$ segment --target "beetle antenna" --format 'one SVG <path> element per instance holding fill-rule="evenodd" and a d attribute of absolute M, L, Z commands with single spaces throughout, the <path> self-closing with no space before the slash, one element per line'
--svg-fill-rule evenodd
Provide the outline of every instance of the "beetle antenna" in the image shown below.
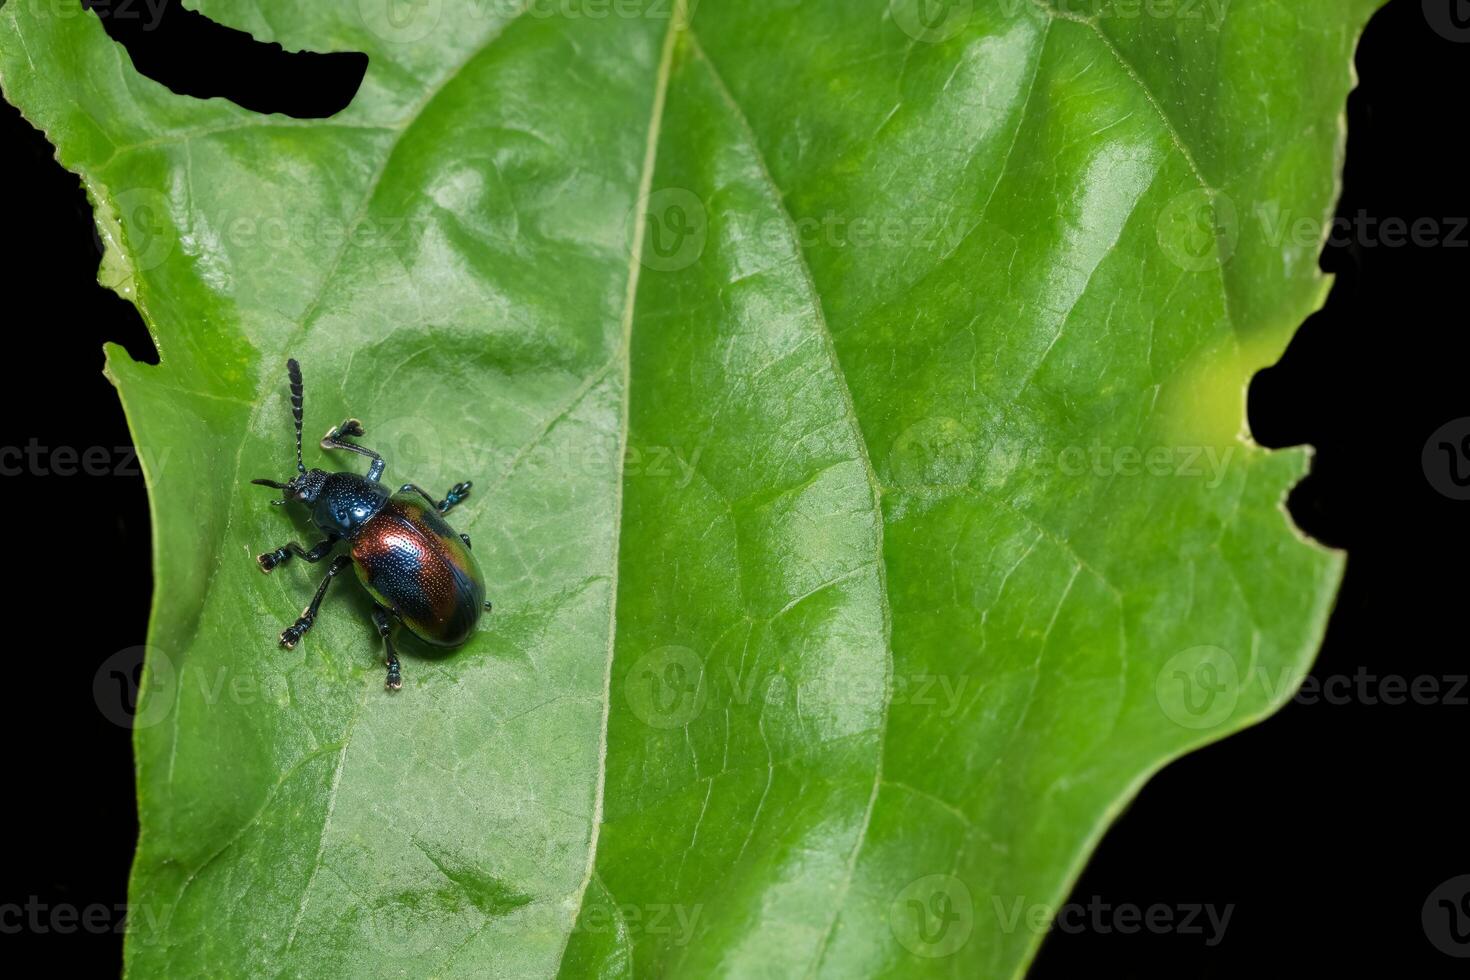
<path fill-rule="evenodd" d="M 287 362 L 291 401 L 295 432 L 297 466 L 299 473 L 305 475 L 307 471 L 303 461 L 302 442 L 303 418 L 303 380 L 299 363 L 293 358 Z"/>
<path fill-rule="evenodd" d="M 264 486 L 279 490 L 283 490 L 288 489 L 288 485 L 273 480 L 261 478 L 249 481 L 253 484 Z M 278 505 L 286 503 L 285 499 L 271 500 L 272 505 Z"/>

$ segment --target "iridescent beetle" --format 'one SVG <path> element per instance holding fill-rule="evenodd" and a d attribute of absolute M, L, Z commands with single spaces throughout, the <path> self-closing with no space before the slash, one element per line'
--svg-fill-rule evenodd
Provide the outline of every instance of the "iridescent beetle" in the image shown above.
<path fill-rule="evenodd" d="M 392 637 L 392 620 L 396 619 L 427 643 L 445 647 L 460 645 L 474 632 L 483 610 L 489 610 L 482 574 L 471 553 L 469 536 L 455 532 L 442 517 L 470 494 L 471 482 L 459 482 L 438 502 L 416 484 L 406 483 L 394 494 L 379 482 L 386 464 L 380 454 L 348 440 L 365 434 L 360 421 L 350 418 L 328 431 L 319 444 L 324 449 L 342 449 L 371 458 L 368 475 L 305 468 L 302 455 L 303 383 L 299 363 L 293 359 L 287 362 L 295 430 L 297 474 L 285 483 L 260 478 L 251 482 L 283 491 L 283 498 L 272 504 L 303 503 L 325 538 L 308 550 L 294 541 L 256 558 L 262 570 L 267 573 L 295 556 L 313 564 L 328 556 L 339 542 L 346 541 L 350 552 L 333 558 L 313 598 L 300 617 L 280 634 L 280 645 L 290 650 L 312 626 L 331 580 L 350 563 L 375 603 L 371 617 L 385 645 L 386 688 L 397 691 L 403 683 Z"/>

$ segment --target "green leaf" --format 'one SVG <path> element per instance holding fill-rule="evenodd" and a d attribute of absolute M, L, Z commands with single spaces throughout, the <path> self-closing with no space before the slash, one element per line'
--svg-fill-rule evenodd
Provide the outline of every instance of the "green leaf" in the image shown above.
<path fill-rule="evenodd" d="M 1271 713 L 1306 672 L 1334 594 L 1342 560 L 1298 538 L 1280 507 L 1305 455 L 1261 451 L 1244 432 L 1244 386 L 1323 297 L 1316 232 L 1333 208 L 1353 41 L 1377 0 L 1246 0 L 1156 5 L 1017 0 L 706 0 L 691 19 L 673 0 L 197 4 L 214 18 L 291 49 L 362 49 L 372 59 L 361 93 L 333 120 L 298 121 L 176 95 L 143 77 L 76 3 L 12 0 L 0 14 L 3 87 L 87 185 L 107 247 L 102 277 L 142 309 L 162 356 L 157 368 L 107 355 L 147 470 L 154 511 L 156 595 L 136 738 L 141 824 L 126 957 L 130 975 L 389 976 L 1019 975 L 1106 824 L 1161 764 Z M 366 600 L 351 581 L 336 584 L 318 624 L 294 652 L 275 647 L 321 573 L 297 561 L 262 577 L 251 556 L 311 531 L 246 480 L 290 471 L 284 359 L 304 363 L 309 434 L 356 414 L 397 482 L 477 484 L 455 521 L 472 536 L 497 609 L 460 651 L 406 650 L 403 691 L 387 695 Z"/>

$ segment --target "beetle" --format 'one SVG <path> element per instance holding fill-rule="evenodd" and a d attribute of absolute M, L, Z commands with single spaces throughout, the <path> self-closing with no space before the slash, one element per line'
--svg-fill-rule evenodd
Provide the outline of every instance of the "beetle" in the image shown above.
<path fill-rule="evenodd" d="M 302 451 L 303 381 L 299 362 L 290 358 L 287 363 L 295 437 L 297 475 L 284 482 L 259 478 L 250 482 L 282 491 L 282 498 L 271 504 L 302 503 L 325 538 L 309 549 L 293 541 L 255 558 L 262 571 L 268 573 L 295 557 L 312 564 L 325 559 L 344 541 L 350 550 L 333 558 L 309 605 L 295 622 L 280 633 L 280 646 L 292 650 L 314 623 L 331 581 L 350 564 L 373 601 L 372 620 L 383 642 L 387 690 L 402 688 L 401 667 L 392 641 L 395 621 L 430 645 L 456 647 L 473 634 L 481 616 L 492 604 L 485 600 L 484 578 L 471 552 L 470 536 L 454 531 L 444 517 L 470 494 L 471 482 L 456 483 L 440 501 L 413 483 L 405 483 L 393 494 L 380 481 L 387 463 L 380 454 L 351 440 L 365 435 L 361 422 L 352 417 L 329 430 L 319 443 L 322 449 L 354 452 L 372 459 L 367 475 L 305 468 Z"/>

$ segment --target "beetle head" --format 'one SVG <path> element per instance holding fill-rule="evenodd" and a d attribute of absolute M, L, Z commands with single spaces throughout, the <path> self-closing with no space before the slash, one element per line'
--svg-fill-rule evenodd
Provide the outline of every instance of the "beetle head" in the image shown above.
<path fill-rule="evenodd" d="M 329 474 L 319 469 L 312 469 L 301 473 L 284 483 L 268 479 L 257 479 L 250 481 L 254 484 L 282 490 L 282 499 L 271 502 L 276 505 L 282 505 L 291 502 L 299 502 L 309 505 L 314 504 Z"/>

